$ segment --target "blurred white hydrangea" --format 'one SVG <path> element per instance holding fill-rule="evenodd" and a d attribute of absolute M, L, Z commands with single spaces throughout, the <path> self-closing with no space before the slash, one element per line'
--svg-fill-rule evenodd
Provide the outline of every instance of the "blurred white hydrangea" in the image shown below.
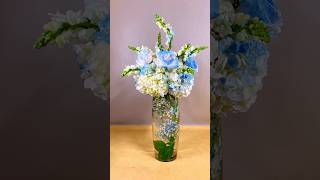
<path fill-rule="evenodd" d="M 74 11 L 70 10 L 63 14 L 63 13 L 58 12 L 54 14 L 49 14 L 51 17 L 51 21 L 44 26 L 44 32 L 42 36 L 35 45 L 35 48 L 40 48 L 45 46 L 49 43 L 54 43 L 61 47 L 69 43 L 73 48 L 76 55 L 76 61 L 80 67 L 81 77 L 84 83 L 84 87 L 91 90 L 95 95 L 104 100 L 107 100 L 109 96 L 107 91 L 109 84 L 109 30 L 110 30 L 109 4 L 107 0 L 84 0 L 84 10 Z"/>

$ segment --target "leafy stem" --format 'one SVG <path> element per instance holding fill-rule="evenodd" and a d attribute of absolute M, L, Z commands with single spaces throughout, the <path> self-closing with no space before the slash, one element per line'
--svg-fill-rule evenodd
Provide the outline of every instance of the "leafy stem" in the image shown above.
<path fill-rule="evenodd" d="M 156 25 L 157 23 L 158 27 L 164 31 L 166 35 L 167 39 L 166 44 L 168 48 L 166 49 L 171 50 L 172 46 L 172 42 L 173 40 L 174 34 L 173 30 L 169 24 L 165 23 L 164 19 L 158 15 L 156 13 L 155 17 Z"/>
<path fill-rule="evenodd" d="M 34 45 L 34 48 L 39 49 L 45 46 L 56 39 L 56 38 L 62 34 L 67 31 L 73 31 L 81 29 L 95 29 L 96 31 L 100 31 L 100 29 L 98 25 L 90 20 L 91 19 L 86 19 L 85 21 L 74 24 L 71 24 L 67 22 L 62 23 L 59 28 L 54 31 L 49 30 L 42 33 L 42 34 L 39 38 Z"/>
<path fill-rule="evenodd" d="M 157 158 L 158 160 L 166 162 L 166 161 L 170 161 L 173 157 L 172 156 L 174 155 L 175 137 L 171 136 L 173 137 L 170 137 L 169 142 L 165 143 L 165 142 L 159 140 L 157 141 L 153 141 L 154 146 L 158 153 Z"/>

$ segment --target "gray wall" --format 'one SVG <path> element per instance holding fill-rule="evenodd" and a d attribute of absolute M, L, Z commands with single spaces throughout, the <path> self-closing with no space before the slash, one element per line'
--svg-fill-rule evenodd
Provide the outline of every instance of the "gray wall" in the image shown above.
<path fill-rule="evenodd" d="M 0 82 L 0 93 L 1 97 L 0 106 L 0 179 L 42 179 L 62 179 L 67 176 L 71 179 L 106 179 L 105 171 L 107 162 L 107 134 L 106 127 L 109 115 L 107 103 L 93 96 L 91 92 L 84 89 L 80 77 L 79 68 L 75 62 L 71 48 L 60 49 L 52 46 L 39 50 L 33 50 L 32 45 L 42 31 L 42 26 L 49 20 L 48 13 L 59 11 L 64 12 L 69 9 L 79 10 L 83 7 L 82 0 L 56 0 L 52 1 L 34 0 L 30 1 L 9 0 L 0 2 L 0 16 L 1 20 L 0 37 L 0 57 L 1 61 Z"/>
<path fill-rule="evenodd" d="M 224 150 L 224 170 L 225 180 L 243 179 L 248 180 L 316 180 L 320 179 L 320 168 L 319 164 L 320 158 L 320 143 L 319 139 L 320 135 L 320 113 L 319 109 L 320 95 L 320 59 L 319 50 L 320 30 L 319 1 L 313 0 L 306 0 L 304 1 L 294 0 L 289 1 L 283 0 L 280 4 L 284 21 L 282 32 L 277 38 L 272 41 L 270 48 L 270 52 L 271 56 L 269 60 L 268 75 L 264 82 L 264 88 L 259 94 L 256 104 L 251 108 L 249 112 L 231 115 L 229 119 L 224 122 L 223 132 Z"/>

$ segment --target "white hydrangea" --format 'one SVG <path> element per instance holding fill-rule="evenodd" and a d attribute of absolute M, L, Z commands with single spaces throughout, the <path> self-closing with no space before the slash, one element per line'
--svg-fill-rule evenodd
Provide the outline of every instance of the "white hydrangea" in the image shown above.
<path fill-rule="evenodd" d="M 162 96 L 162 97 L 168 93 L 167 77 L 166 77 L 164 73 L 158 71 L 158 72 L 155 73 L 150 75 L 142 75 L 134 76 L 134 77 L 136 84 L 136 89 L 140 92 L 144 94 L 147 94 L 151 96 Z"/>
<path fill-rule="evenodd" d="M 109 97 L 107 97 L 106 89 L 108 89 L 109 83 L 109 78 L 108 74 L 109 66 L 108 59 L 106 58 L 109 54 L 109 45 L 103 42 L 96 43 L 90 43 L 84 44 L 74 45 L 74 50 L 77 56 L 77 61 L 80 66 L 81 73 L 81 77 L 84 81 L 84 87 L 92 90 L 95 95 L 105 100 Z"/>

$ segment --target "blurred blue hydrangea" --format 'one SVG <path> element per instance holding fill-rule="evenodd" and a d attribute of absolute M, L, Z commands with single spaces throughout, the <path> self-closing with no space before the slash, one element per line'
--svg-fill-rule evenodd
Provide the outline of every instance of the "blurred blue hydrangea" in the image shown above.
<path fill-rule="evenodd" d="M 242 112 L 247 110 L 255 101 L 257 92 L 262 88 L 262 79 L 266 76 L 268 52 L 266 45 L 262 42 L 258 40 L 236 41 L 228 39 L 230 40 L 221 41 L 222 45 L 220 46 L 221 54 L 220 58 L 217 62 L 216 71 L 212 77 L 215 83 L 213 83 L 214 93 L 215 96 L 219 97 L 219 101 L 215 102 L 221 104 L 216 104 L 217 107 L 229 107 L 233 111 L 238 111 Z M 220 109 L 215 111 L 222 111 Z"/>
<path fill-rule="evenodd" d="M 158 135 L 162 140 L 167 141 L 170 139 L 168 138 L 175 136 L 178 130 L 179 126 L 177 122 L 169 119 L 170 120 L 166 120 L 160 124 Z"/>
<path fill-rule="evenodd" d="M 282 23 L 281 18 L 281 14 L 277 4 L 275 0 L 242 0 L 240 6 L 240 10 L 245 13 L 250 15 L 252 17 L 259 17 L 265 24 L 271 28 L 272 32 L 272 34 L 279 33 L 280 31 L 280 27 L 279 27 Z"/>
<path fill-rule="evenodd" d="M 110 36 L 109 32 L 110 28 L 110 16 L 108 15 L 104 15 L 104 16 L 99 24 L 100 31 L 96 32 L 96 39 L 99 40 L 103 41 L 104 42 L 109 44 L 110 42 Z"/>
<path fill-rule="evenodd" d="M 219 0 L 211 0 L 210 3 L 210 17 L 211 19 L 217 17 L 219 14 Z"/>

